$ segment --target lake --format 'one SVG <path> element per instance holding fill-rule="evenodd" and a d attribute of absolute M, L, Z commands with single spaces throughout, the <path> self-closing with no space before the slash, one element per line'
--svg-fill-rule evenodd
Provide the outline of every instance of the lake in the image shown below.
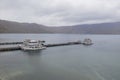
<path fill-rule="evenodd" d="M 39 52 L 25 52 L 21 50 L 15 51 L 0 52 L 0 80 L 120 80 L 120 35 L 90 35 L 70 34 L 0 34 L 0 40 L 1 42 L 12 41 L 22 41 L 25 39 L 30 39 L 45 40 L 46 44 L 53 43 L 69 42 L 70 41 L 82 40 L 82 41 L 86 38 L 91 38 L 94 44 L 90 46 L 80 45 L 65 46 L 53 47 L 48 48 Z"/>

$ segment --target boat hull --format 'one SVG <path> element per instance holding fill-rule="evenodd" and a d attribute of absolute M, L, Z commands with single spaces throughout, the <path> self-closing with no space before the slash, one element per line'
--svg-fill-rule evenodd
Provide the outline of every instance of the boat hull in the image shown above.
<path fill-rule="evenodd" d="M 25 51 L 37 51 L 41 50 L 46 49 L 46 47 L 42 47 L 32 48 L 24 46 L 20 46 L 21 49 Z"/>

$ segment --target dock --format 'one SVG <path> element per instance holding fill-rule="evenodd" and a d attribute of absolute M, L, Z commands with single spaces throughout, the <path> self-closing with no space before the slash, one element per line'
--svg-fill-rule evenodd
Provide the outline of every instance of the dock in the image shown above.
<path fill-rule="evenodd" d="M 14 47 L 8 47 L 0 48 L 0 51 L 12 51 L 16 50 L 20 50 L 22 49 L 18 46 Z"/>
<path fill-rule="evenodd" d="M 22 44 L 24 42 L 0 42 L 0 45 L 11 45 Z"/>
<path fill-rule="evenodd" d="M 75 41 L 77 42 L 72 42 L 62 43 L 50 44 L 45 45 L 46 47 L 50 47 L 61 46 L 72 45 L 83 44 L 79 41 Z"/>
<path fill-rule="evenodd" d="M 4 47 L 0 48 L 0 51 L 10 51 L 17 50 L 21 50 L 20 46 L 18 46 L 18 44 L 23 44 L 23 42 L 2 42 L 1 44 L 0 42 L 0 46 L 5 45 L 15 45 L 17 46 L 11 47 Z M 88 44 L 84 44 L 86 43 L 79 41 L 76 41 L 72 42 L 61 43 L 47 44 L 46 44 L 42 46 L 49 47 L 61 46 L 74 45 L 83 44 L 84 45 L 88 45 Z M 89 46 L 90 45 L 91 45 L 90 43 Z"/>
<path fill-rule="evenodd" d="M 79 41 L 75 41 L 77 42 L 73 42 L 59 43 L 53 44 L 49 44 L 43 45 L 46 47 L 52 47 L 59 46 L 72 45 L 81 44 L 81 42 Z M 14 47 L 8 47 L 0 48 L 0 51 L 11 51 L 16 50 L 20 50 L 22 49 L 18 46 Z M 0 43 L 0 45 L 16 45 L 14 44 L 18 45 L 16 44 L 22 44 L 24 42 L 6 42 L 4 43 Z"/>

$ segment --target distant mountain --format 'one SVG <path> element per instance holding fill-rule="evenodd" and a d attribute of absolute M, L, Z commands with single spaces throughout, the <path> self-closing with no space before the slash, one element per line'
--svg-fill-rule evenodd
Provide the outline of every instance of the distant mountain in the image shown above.
<path fill-rule="evenodd" d="M 3 33 L 45 33 L 49 32 L 48 28 L 46 26 L 37 24 L 35 23 L 22 23 L 14 22 L 10 21 L 0 20 L 0 32 Z"/>
<path fill-rule="evenodd" d="M 38 24 L 34 23 L 22 23 L 10 21 L 2 20 L 0 20 L 0 33 L 66 33 L 70 34 L 68 33 L 79 34 L 120 34 L 120 22 L 105 23 L 97 24 L 87 24 L 81 25 L 67 26 L 51 27 Z"/>
<path fill-rule="evenodd" d="M 76 27 L 73 32 L 76 32 L 79 33 L 79 30 L 82 30 L 82 31 L 80 31 L 80 32 L 85 33 L 85 34 L 88 33 L 88 34 L 120 34 L 120 22 L 114 22 L 114 23 L 101 23 L 101 24 L 78 25 L 73 27 Z M 83 31 L 83 32 L 82 31 Z"/>

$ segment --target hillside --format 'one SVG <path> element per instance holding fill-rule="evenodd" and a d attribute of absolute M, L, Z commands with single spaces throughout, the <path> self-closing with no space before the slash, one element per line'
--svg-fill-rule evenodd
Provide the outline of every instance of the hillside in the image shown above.
<path fill-rule="evenodd" d="M 37 24 L 35 23 L 22 23 L 14 22 L 10 21 L 0 20 L 0 32 L 3 33 L 1 32 L 5 33 L 3 32 L 8 33 L 45 33 L 50 32 L 46 29 L 48 29 L 46 26 Z"/>
<path fill-rule="evenodd" d="M 10 21 L 0 20 L 0 33 L 67 33 L 82 34 L 120 34 L 120 22 L 105 23 L 97 24 L 87 24 L 81 25 L 67 26 L 51 27 L 38 24 L 34 23 L 22 23 Z"/>

